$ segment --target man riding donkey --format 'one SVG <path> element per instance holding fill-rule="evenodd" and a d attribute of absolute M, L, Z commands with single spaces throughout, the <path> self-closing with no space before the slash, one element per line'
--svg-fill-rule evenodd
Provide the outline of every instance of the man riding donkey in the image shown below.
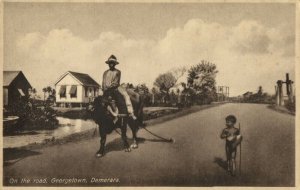
<path fill-rule="evenodd" d="M 133 148 L 137 148 L 137 137 L 136 135 L 138 128 L 142 122 L 143 108 L 144 104 L 143 96 L 141 96 L 136 92 L 133 89 L 127 88 L 120 84 L 121 72 L 114 67 L 119 63 L 114 55 L 111 55 L 105 63 L 109 65 L 109 69 L 104 72 L 103 77 L 102 87 L 103 91 L 103 96 L 96 97 L 94 102 L 95 112 L 94 117 L 95 121 L 99 126 L 100 138 L 100 148 L 96 155 L 98 157 L 102 157 L 104 154 L 104 150 L 106 139 L 106 135 L 110 133 L 113 129 L 117 128 L 121 128 L 121 136 L 125 147 L 125 151 L 130 151 L 130 149 L 127 140 L 126 133 L 127 123 L 132 130 L 133 138 L 133 144 L 130 146 Z M 106 113 L 110 114 L 108 117 Z"/>

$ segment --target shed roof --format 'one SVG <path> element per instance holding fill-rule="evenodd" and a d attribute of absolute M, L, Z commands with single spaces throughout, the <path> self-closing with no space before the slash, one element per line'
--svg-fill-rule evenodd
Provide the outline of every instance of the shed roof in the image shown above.
<path fill-rule="evenodd" d="M 20 73 L 23 73 L 20 71 L 3 71 L 3 86 L 9 86 Z"/>

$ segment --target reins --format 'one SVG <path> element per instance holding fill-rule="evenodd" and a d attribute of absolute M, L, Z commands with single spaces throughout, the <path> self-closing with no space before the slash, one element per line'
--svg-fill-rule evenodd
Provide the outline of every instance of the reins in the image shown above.
<path fill-rule="evenodd" d="M 170 138 L 168 139 L 163 137 L 152 132 L 145 127 L 139 127 L 143 129 L 153 136 L 154 136 L 167 142 L 171 142 L 173 143 L 176 141 L 172 138 Z M 119 117 L 122 118 L 122 125 L 123 123 L 123 119 L 124 117 L 128 117 L 128 114 L 119 114 Z M 116 129 L 115 130 L 119 135 L 121 135 Z"/>

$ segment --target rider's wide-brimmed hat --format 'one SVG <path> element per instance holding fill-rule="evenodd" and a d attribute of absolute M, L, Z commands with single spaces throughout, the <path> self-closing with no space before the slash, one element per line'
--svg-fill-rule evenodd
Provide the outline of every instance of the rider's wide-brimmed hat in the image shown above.
<path fill-rule="evenodd" d="M 111 55 L 105 63 L 107 64 L 112 63 L 116 64 L 116 65 L 120 63 L 118 62 L 116 56 L 112 55 Z"/>

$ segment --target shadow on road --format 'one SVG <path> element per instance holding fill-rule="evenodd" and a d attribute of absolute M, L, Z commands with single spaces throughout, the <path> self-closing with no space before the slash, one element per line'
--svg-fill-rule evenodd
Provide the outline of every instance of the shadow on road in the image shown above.
<path fill-rule="evenodd" d="M 227 161 L 223 160 L 222 158 L 216 157 L 215 156 L 214 163 L 216 163 L 217 164 L 226 171 L 227 171 Z"/>
<path fill-rule="evenodd" d="M 25 158 L 31 156 L 38 155 L 42 154 L 40 152 L 29 150 L 17 148 L 6 148 L 4 149 L 3 150 L 3 159 L 4 163 L 3 164 L 4 166 L 8 166 L 12 165 Z"/>
<path fill-rule="evenodd" d="M 25 131 L 19 132 L 21 131 L 7 131 L 2 135 L 7 136 L 16 136 L 23 135 L 21 136 L 26 135 L 36 135 L 41 133 L 34 131 Z"/>
<path fill-rule="evenodd" d="M 115 151 L 122 151 L 124 150 L 124 146 L 123 141 L 121 137 L 120 137 L 118 138 L 117 138 L 112 141 L 107 143 L 105 147 L 106 153 L 112 152 Z M 141 138 L 138 138 L 138 143 L 140 144 L 145 142 L 145 139 Z M 133 139 L 130 138 L 126 139 L 128 140 L 129 145 L 133 143 Z"/>
<path fill-rule="evenodd" d="M 145 141 L 152 142 L 158 142 L 169 143 L 171 142 L 166 140 L 160 139 L 150 139 L 140 138 L 139 136 L 138 141 L 138 143 L 144 143 Z"/>
<path fill-rule="evenodd" d="M 106 144 L 105 148 L 106 152 L 107 153 L 115 151 L 124 151 L 124 147 L 123 142 L 121 137 L 117 138 L 110 142 Z M 146 142 L 146 141 L 151 142 L 156 142 L 171 143 L 164 140 L 156 139 L 147 139 L 138 137 L 137 142 L 138 140 L 138 144 L 142 144 Z M 128 142 L 130 146 L 133 142 L 133 140 L 132 138 L 128 138 Z"/>

